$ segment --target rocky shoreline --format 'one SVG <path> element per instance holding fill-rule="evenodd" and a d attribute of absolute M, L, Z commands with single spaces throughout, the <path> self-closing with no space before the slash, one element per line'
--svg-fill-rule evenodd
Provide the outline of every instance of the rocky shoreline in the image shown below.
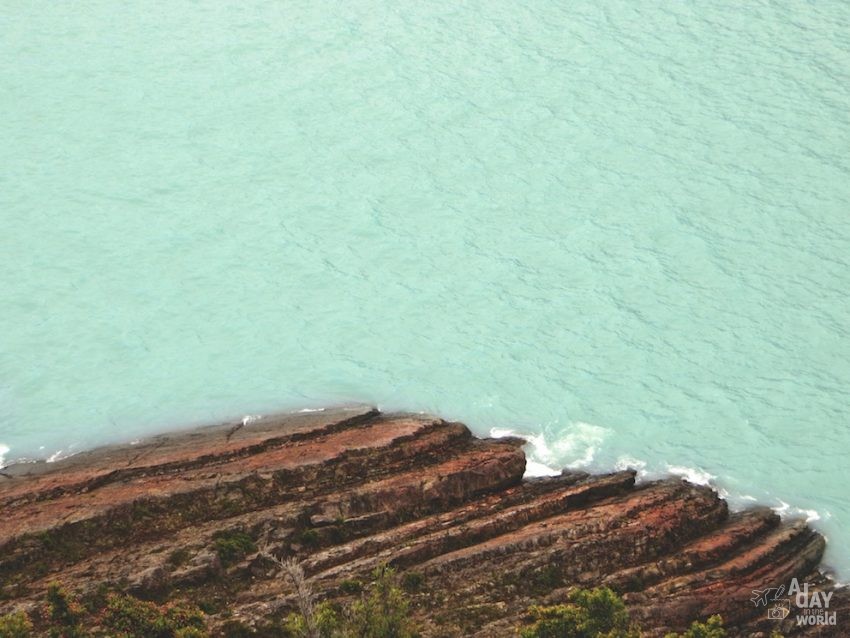
<path fill-rule="evenodd" d="M 54 463 L 21 464 L 5 468 L 0 484 L 0 613 L 34 608 L 54 580 L 83 593 L 107 584 L 146 599 L 204 602 L 213 630 L 227 622 L 256 627 L 288 611 L 293 605 L 291 585 L 278 576 L 262 552 L 298 559 L 312 587 L 322 598 L 343 599 L 352 595 L 345 585 L 364 577 L 385 562 L 421 581 L 412 596 L 412 609 L 426 636 L 514 636 L 529 605 L 562 603 L 569 588 L 606 585 L 623 595 L 631 614 L 652 636 L 683 629 L 693 620 L 720 613 L 731 636 L 769 635 L 775 629 L 787 635 L 850 636 L 850 594 L 818 571 L 826 541 L 803 521 L 782 521 L 770 509 L 758 508 L 733 514 L 714 490 L 673 478 L 636 485 L 633 471 L 596 475 L 574 472 L 551 478 L 523 479 L 526 462 L 521 439 L 476 439 L 464 425 L 421 414 L 383 414 L 374 408 L 358 406 L 265 417 L 154 437 L 137 444 L 101 448 Z M 837 627 L 798 627 L 792 615 L 783 622 L 767 619 L 766 607 L 752 604 L 753 591 L 788 583 L 794 577 L 832 595 L 829 608 L 839 616 Z M 221 553 L 229 539 L 236 539 L 233 552 Z"/>

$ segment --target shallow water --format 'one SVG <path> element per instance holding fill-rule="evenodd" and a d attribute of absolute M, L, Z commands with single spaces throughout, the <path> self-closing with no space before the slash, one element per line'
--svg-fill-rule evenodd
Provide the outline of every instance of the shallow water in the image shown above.
<path fill-rule="evenodd" d="M 850 3 L 592 3 L 404 2 L 391 9 L 366 2 L 172 2 L 162 6 L 91 0 L 83 3 L 10 3 L 0 9 L 0 446 L 7 461 L 26 456 L 50 457 L 175 426 L 256 412 L 357 400 L 392 408 L 424 409 L 465 421 L 482 434 L 496 428 L 536 434 L 533 466 L 641 467 L 648 475 L 671 471 L 710 481 L 744 505 L 752 498 L 796 513 L 805 509 L 832 541 L 828 562 L 850 577 L 850 506 L 843 472 L 850 447 L 850 301 Z"/>

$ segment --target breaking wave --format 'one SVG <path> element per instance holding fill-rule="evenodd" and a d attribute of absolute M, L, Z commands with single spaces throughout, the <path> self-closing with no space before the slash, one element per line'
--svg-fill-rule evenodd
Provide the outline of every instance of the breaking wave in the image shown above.
<path fill-rule="evenodd" d="M 573 469 L 587 468 L 598 471 L 608 471 L 604 468 L 593 467 L 593 462 L 601 446 L 612 430 L 583 422 L 575 422 L 554 442 L 548 442 L 544 434 L 536 434 L 495 427 L 489 432 L 492 437 L 516 436 L 526 440 L 527 463 L 525 477 L 555 476 L 561 473 L 562 468 Z M 738 511 L 760 502 L 769 506 L 783 518 L 804 518 L 809 523 L 831 518 L 829 511 L 822 515 L 817 510 L 795 507 L 779 498 L 765 494 L 760 498 L 747 494 L 733 492 L 717 483 L 717 476 L 702 468 L 666 463 L 658 467 L 650 467 L 647 461 L 623 454 L 614 462 L 613 469 L 620 471 L 631 469 L 635 471 L 638 482 L 653 480 L 669 476 L 678 476 L 694 484 L 712 487 L 728 502 L 732 511 Z"/>
<path fill-rule="evenodd" d="M 611 430 L 603 427 L 583 422 L 574 422 L 567 427 L 551 445 L 547 441 L 545 435 L 520 432 L 507 429 L 493 428 L 490 433 L 492 437 L 517 436 L 526 440 L 527 464 L 525 477 L 559 475 L 561 468 L 576 469 L 589 467 L 593 462 L 598 451 L 605 439 L 611 434 Z"/>

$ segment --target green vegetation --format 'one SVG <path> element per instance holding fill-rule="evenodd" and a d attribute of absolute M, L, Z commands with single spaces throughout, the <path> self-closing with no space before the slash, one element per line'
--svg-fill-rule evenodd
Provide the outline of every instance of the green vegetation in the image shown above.
<path fill-rule="evenodd" d="M 95 615 L 101 610 L 105 608 L 108 602 L 108 598 L 111 593 L 109 586 L 104 583 L 100 583 L 96 588 L 80 596 L 80 603 L 87 614 Z"/>
<path fill-rule="evenodd" d="M 629 615 L 624 603 L 613 591 L 606 587 L 591 590 L 580 589 L 571 593 L 568 604 L 545 607 L 534 606 L 530 608 L 529 615 L 533 623 L 530 627 L 525 628 L 520 631 L 521 638 L 639 638 L 640 632 L 630 625 Z"/>
<path fill-rule="evenodd" d="M 556 564 L 549 564 L 542 568 L 534 571 L 527 576 L 527 585 L 534 594 L 543 595 L 563 585 L 563 580 L 561 570 Z"/>
<path fill-rule="evenodd" d="M 341 581 L 339 585 L 339 590 L 344 594 L 351 595 L 360 594 L 363 589 L 363 584 L 360 580 L 354 579 L 346 579 Z"/>
<path fill-rule="evenodd" d="M 239 530 L 217 531 L 213 536 L 214 546 L 217 553 L 222 564 L 226 567 L 230 566 L 236 563 L 248 554 L 255 552 L 257 549 L 255 542 L 247 533 Z"/>
<path fill-rule="evenodd" d="M 39 533 L 33 536 L 40 541 L 46 555 L 52 557 L 59 557 L 65 560 L 74 560 L 83 554 L 83 543 L 79 540 L 68 534 L 63 534 L 61 529 L 58 530 L 52 530 Z"/>
<path fill-rule="evenodd" d="M 314 608 L 311 619 L 300 613 L 293 613 L 285 620 L 285 627 L 288 636 L 295 638 L 347 638 L 343 625 L 342 615 L 340 610 L 329 603 L 323 603 Z"/>
<path fill-rule="evenodd" d="M 402 574 L 401 581 L 401 585 L 404 590 L 408 592 L 414 592 L 418 591 L 424 586 L 425 578 L 423 574 L 417 571 L 407 571 Z"/>
<path fill-rule="evenodd" d="M 522 638 L 640 638 L 642 633 L 639 627 L 631 623 L 628 612 L 622 599 L 608 587 L 602 587 L 591 590 L 579 589 L 571 593 L 567 604 L 545 607 L 534 606 L 528 611 L 532 625 L 521 629 L 519 633 Z M 695 621 L 684 634 L 669 633 L 664 638 L 724 638 L 726 634 L 723 628 L 721 616 L 711 616 L 705 623 Z"/>
<path fill-rule="evenodd" d="M 373 573 L 374 581 L 369 595 L 352 606 L 349 635 L 353 638 L 413 638 L 416 634 L 412 621 L 408 618 L 409 603 L 403 591 L 399 588 L 394 570 L 386 566 L 380 566 Z"/>
<path fill-rule="evenodd" d="M 724 638 L 726 635 L 723 625 L 722 618 L 718 615 L 713 615 L 704 623 L 695 621 L 685 633 L 681 634 L 669 633 L 664 638 Z"/>
<path fill-rule="evenodd" d="M 26 614 L 22 612 L 14 613 L 0 616 L 0 638 L 28 638 L 32 635 L 33 625 Z"/>
<path fill-rule="evenodd" d="M 82 605 L 77 597 L 67 592 L 57 583 L 51 583 L 48 588 L 43 609 L 35 612 L 32 618 L 22 612 L 0 616 L 0 638 L 30 638 L 35 635 L 56 638 L 92 638 L 102 636 L 112 638 L 207 638 L 206 620 L 202 612 L 195 607 L 178 604 L 160 606 L 152 602 L 143 601 L 129 595 L 112 592 L 105 593 L 103 586 L 84 598 Z"/>
<path fill-rule="evenodd" d="M 320 537 L 318 532 L 314 529 L 304 529 L 297 537 L 299 542 L 305 546 L 313 548 L 318 546 L 320 542 Z"/>
<path fill-rule="evenodd" d="M 291 613 L 286 622 L 286 628 L 292 638 L 416 638 L 417 634 L 415 626 L 409 616 L 409 601 L 400 586 L 394 570 L 386 566 L 378 567 L 373 573 L 373 581 L 358 601 L 345 608 L 326 602 L 312 608 L 312 594 L 306 586 L 300 568 L 290 563 L 283 566 L 294 583 L 299 601 L 300 613 Z"/>
<path fill-rule="evenodd" d="M 80 625 L 85 612 L 84 608 L 80 605 L 74 597 L 70 595 L 61 587 L 59 583 L 53 582 L 48 587 L 46 597 L 48 616 L 51 622 L 50 635 L 63 638 L 76 638 L 86 635 Z"/>
<path fill-rule="evenodd" d="M 393 569 L 383 564 L 373 572 L 371 583 L 365 584 L 357 580 L 343 581 L 339 590 L 359 598 L 347 605 L 325 602 L 315 605 L 303 571 L 295 560 L 284 561 L 268 556 L 280 565 L 294 586 L 299 612 L 291 614 L 282 621 L 272 621 L 253 627 L 236 620 L 228 620 L 221 629 L 225 638 L 414 638 L 419 634 L 410 614 L 410 603 L 404 590 L 414 591 L 423 588 L 424 576 L 412 570 L 399 577 Z M 54 638 L 205 638 L 209 635 L 204 612 L 198 607 L 180 603 L 158 604 L 113 591 L 104 584 L 80 598 L 67 592 L 57 583 L 51 583 L 48 588 L 43 606 L 35 610 L 31 617 L 22 611 L 0 616 L 0 638 L 31 638 L 35 636 L 50 636 Z M 567 603 L 548 607 L 534 606 L 529 609 L 527 626 L 518 629 L 520 638 L 642 638 L 641 628 L 632 622 L 623 600 L 608 587 L 592 589 L 577 589 L 570 593 Z M 721 616 L 712 616 L 704 622 L 696 621 L 683 634 L 669 633 L 664 638 L 726 638 Z M 489 622 L 491 605 L 470 605 L 464 612 L 469 615 L 467 631 Z M 242 548 L 243 537 L 225 537 Z M 770 638 L 783 638 L 775 632 Z"/>
<path fill-rule="evenodd" d="M 154 638 L 201 638 L 206 636 L 204 614 L 196 608 L 180 605 L 161 607 L 154 603 L 137 599 L 131 596 L 114 594 L 110 596 L 101 619 L 103 626 L 111 630 L 110 635 L 126 637 L 144 636 Z"/>

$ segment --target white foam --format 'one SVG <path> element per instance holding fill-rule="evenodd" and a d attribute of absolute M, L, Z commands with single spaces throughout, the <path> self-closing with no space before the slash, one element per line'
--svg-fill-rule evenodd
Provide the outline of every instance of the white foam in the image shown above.
<path fill-rule="evenodd" d="M 532 459 L 545 465 L 554 463 L 555 459 L 543 435 L 539 434 L 540 435 L 527 435 L 523 436 L 528 442 L 531 448 L 530 453 Z"/>
<path fill-rule="evenodd" d="M 606 428 L 584 422 L 576 422 L 571 424 L 554 444 L 557 460 L 563 463 L 567 468 L 575 468 L 586 467 L 592 463 L 599 448 L 610 433 Z"/>
<path fill-rule="evenodd" d="M 0 444 L 0 470 L 5 466 L 5 455 L 11 450 L 8 446 L 4 444 Z"/>
<path fill-rule="evenodd" d="M 317 408 L 313 409 L 309 408 L 304 408 L 297 411 L 300 413 L 306 413 L 321 412 L 325 411 L 325 408 Z"/>
<path fill-rule="evenodd" d="M 575 422 L 568 427 L 560 438 L 550 445 L 543 434 L 530 434 L 503 428 L 492 428 L 489 435 L 494 438 L 515 436 L 526 440 L 527 457 L 525 477 L 555 476 L 561 473 L 561 468 L 575 469 L 591 465 L 598 449 L 611 432 L 606 428 L 583 422 Z M 743 502 L 758 502 L 759 498 L 746 494 L 735 494 L 716 484 L 717 476 L 700 467 L 665 464 L 667 474 L 679 476 L 694 484 L 709 486 L 717 490 L 720 496 L 729 502 L 732 507 L 744 508 Z M 635 469 L 639 480 L 661 477 L 665 473 L 648 467 L 647 462 L 630 456 L 620 456 L 613 466 L 618 470 Z M 817 510 L 794 507 L 778 498 L 779 505 L 772 508 L 782 517 L 804 517 L 807 523 L 819 521 L 823 518 Z M 823 517 L 830 518 L 831 514 L 827 511 Z"/>
<path fill-rule="evenodd" d="M 62 459 L 63 450 L 61 449 L 56 452 L 47 458 L 46 461 L 48 463 L 52 463 Z"/>
<path fill-rule="evenodd" d="M 636 470 L 638 478 L 644 478 L 647 474 L 646 468 L 647 466 L 647 462 L 630 456 L 620 456 L 615 463 L 615 470 L 622 471 L 629 469 Z"/>
<path fill-rule="evenodd" d="M 538 460 L 551 460 L 552 455 L 542 434 L 531 434 L 518 432 L 510 429 L 500 428 L 492 428 L 489 435 L 493 438 L 516 437 L 524 439 L 531 448 L 530 453 L 534 455 Z"/>
<path fill-rule="evenodd" d="M 262 415 L 247 415 L 243 417 L 241 422 L 243 426 L 246 426 L 253 422 L 254 422 L 262 418 Z"/>
<path fill-rule="evenodd" d="M 817 521 L 821 519 L 820 513 L 813 509 L 805 509 L 791 506 L 790 504 L 781 499 L 777 499 L 780 504 L 772 509 L 783 518 L 790 517 L 805 517 L 806 523 Z"/>
<path fill-rule="evenodd" d="M 519 433 L 510 429 L 500 428 L 492 428 L 489 435 L 493 438 L 518 437 L 526 440 L 526 444 L 529 448 L 526 460 L 526 466 L 524 477 L 530 477 L 553 476 L 560 474 L 560 470 L 551 467 L 539 459 L 544 458 L 550 458 L 551 454 L 543 436 L 541 435 Z"/>
<path fill-rule="evenodd" d="M 690 482 L 699 485 L 712 485 L 713 481 L 718 477 L 700 468 L 694 468 L 667 464 L 667 471 L 671 474 L 683 477 Z"/>
<path fill-rule="evenodd" d="M 596 452 L 610 431 L 603 427 L 583 422 L 571 423 L 559 439 L 550 445 L 543 434 L 529 434 L 502 428 L 494 428 L 489 432 L 492 437 L 516 436 L 526 440 L 528 454 L 526 476 L 550 476 L 560 474 L 560 468 L 576 469 L 590 465 L 594 460 Z"/>
<path fill-rule="evenodd" d="M 560 471 L 538 462 L 531 459 L 527 459 L 524 477 L 535 477 L 556 476 L 560 474 Z"/>

